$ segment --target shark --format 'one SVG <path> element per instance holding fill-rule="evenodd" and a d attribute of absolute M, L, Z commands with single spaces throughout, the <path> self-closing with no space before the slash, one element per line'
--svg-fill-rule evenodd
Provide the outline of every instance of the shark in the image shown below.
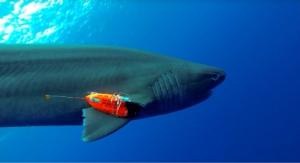
<path fill-rule="evenodd" d="M 0 45 L 0 127 L 42 126 L 57 125 L 83 125 L 82 140 L 88 142 L 100 139 L 116 131 L 131 121 L 138 120 L 144 118 L 166 114 L 185 109 L 206 99 L 211 95 L 212 89 L 224 81 L 226 74 L 221 68 L 192 62 L 156 53 L 133 49 L 114 47 L 109 47 L 86 45 L 36 45 Z M 58 98 L 49 100 L 45 100 L 44 95 L 48 94 L 81 97 L 92 91 L 119 94 L 125 94 L 132 102 L 132 108 L 136 110 L 135 114 L 129 117 L 118 117 L 110 115 L 94 109 L 83 100 L 78 99 Z"/>

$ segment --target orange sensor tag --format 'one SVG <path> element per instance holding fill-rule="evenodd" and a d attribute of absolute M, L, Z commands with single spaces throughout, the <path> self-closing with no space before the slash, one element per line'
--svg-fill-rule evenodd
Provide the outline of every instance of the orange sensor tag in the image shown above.
<path fill-rule="evenodd" d="M 97 110 L 114 116 L 121 117 L 128 117 L 128 108 L 126 107 L 126 103 L 128 99 L 129 98 L 125 97 L 115 94 L 106 94 L 93 92 L 86 96 L 85 95 L 85 99 L 90 106 Z"/>

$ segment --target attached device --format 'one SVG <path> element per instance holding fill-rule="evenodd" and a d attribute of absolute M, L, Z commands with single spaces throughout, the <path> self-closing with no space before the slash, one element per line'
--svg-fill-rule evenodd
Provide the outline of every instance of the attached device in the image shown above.
<path fill-rule="evenodd" d="M 127 102 L 130 102 L 129 98 L 116 94 L 106 94 L 93 92 L 86 96 L 85 95 L 85 99 L 90 106 L 99 111 L 119 117 L 128 117 L 128 109 L 126 105 Z"/>

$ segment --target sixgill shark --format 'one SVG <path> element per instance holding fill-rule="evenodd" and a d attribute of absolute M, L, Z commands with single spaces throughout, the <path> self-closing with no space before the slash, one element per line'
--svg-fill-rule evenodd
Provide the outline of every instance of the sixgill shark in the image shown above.
<path fill-rule="evenodd" d="M 129 121 L 168 113 L 180 110 L 186 108 L 202 101 L 210 95 L 212 89 L 222 82 L 225 78 L 225 74 L 222 69 L 206 65 L 194 63 L 161 55 L 130 49 L 89 46 L 36 45 L 2 45 L 0 48 L 0 127 L 56 125 L 79 125 L 83 124 L 83 133 L 82 137 L 84 141 L 92 141 L 103 137 L 115 131 L 123 126 Z M 84 97 L 87 93 L 92 91 L 126 95 L 132 103 L 132 109 L 135 110 L 135 114 L 129 117 L 116 117 L 93 109 L 86 101 L 66 98 L 58 98 L 50 100 L 45 100 L 44 95 L 46 94 L 61 95 L 75 97 Z M 130 110 L 131 105 L 127 108 Z"/>

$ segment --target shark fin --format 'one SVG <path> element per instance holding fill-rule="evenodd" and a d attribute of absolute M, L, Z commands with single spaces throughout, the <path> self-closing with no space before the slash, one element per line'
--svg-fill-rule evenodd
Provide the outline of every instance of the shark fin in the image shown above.
<path fill-rule="evenodd" d="M 112 133 L 120 128 L 126 124 L 129 120 L 125 118 L 120 118 L 112 116 L 96 110 L 92 108 L 85 108 L 87 109 L 83 109 L 83 118 L 84 116 L 83 125 L 84 129 L 82 137 L 83 141 L 87 142 L 96 140 L 108 135 Z"/>

